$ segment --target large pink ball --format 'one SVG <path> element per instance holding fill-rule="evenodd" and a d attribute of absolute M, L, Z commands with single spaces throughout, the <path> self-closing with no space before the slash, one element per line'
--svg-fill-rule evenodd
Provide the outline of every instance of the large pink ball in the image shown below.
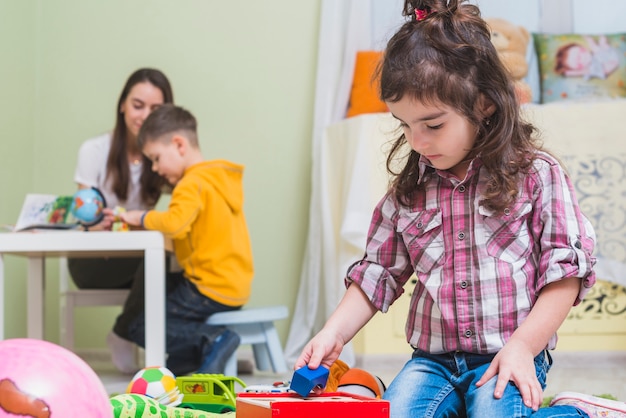
<path fill-rule="evenodd" d="M 0 417 L 71 418 L 113 418 L 113 412 L 108 396 L 102 383 L 94 371 L 81 359 L 69 350 L 47 341 L 31 339 L 9 339 L 0 342 Z"/>

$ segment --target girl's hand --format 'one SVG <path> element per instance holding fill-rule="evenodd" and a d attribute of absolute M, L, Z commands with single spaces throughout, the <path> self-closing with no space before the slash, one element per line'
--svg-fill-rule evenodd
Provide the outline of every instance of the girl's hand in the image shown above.
<path fill-rule="evenodd" d="M 299 369 L 308 365 L 312 369 L 316 369 L 321 365 L 329 369 L 338 358 L 345 344 L 342 340 L 340 336 L 329 330 L 322 329 L 304 348 L 294 366 L 295 370 Z M 314 392 L 318 394 L 323 392 L 323 388 L 314 388 Z"/>
<path fill-rule="evenodd" d="M 520 392 L 525 405 L 537 411 L 543 400 L 543 390 L 536 376 L 534 361 L 534 356 L 531 350 L 522 342 L 511 339 L 494 358 L 489 367 L 485 372 L 476 385 L 480 387 L 493 377 L 497 376 L 497 380 L 494 392 L 494 398 L 499 399 L 503 396 L 504 390 L 509 382 L 513 382 Z"/>
<path fill-rule="evenodd" d="M 345 344 L 339 336 L 328 330 L 322 329 L 304 348 L 300 356 L 295 364 L 295 370 L 308 365 L 311 369 L 315 369 L 321 365 L 330 368 L 335 361 L 339 356 Z"/>

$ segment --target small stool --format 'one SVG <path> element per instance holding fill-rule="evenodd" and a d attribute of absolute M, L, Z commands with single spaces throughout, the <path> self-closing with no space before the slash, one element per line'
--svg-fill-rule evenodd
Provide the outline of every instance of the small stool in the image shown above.
<path fill-rule="evenodd" d="M 270 307 L 246 308 L 234 311 L 216 313 L 210 316 L 206 323 L 210 325 L 225 326 L 239 335 L 241 339 L 241 345 L 252 345 L 257 370 L 272 370 L 276 373 L 287 373 L 287 368 L 283 350 L 273 321 L 286 318 L 288 314 L 287 306 L 272 306 Z M 228 359 L 224 375 L 229 376 L 237 376 L 237 351 Z"/>

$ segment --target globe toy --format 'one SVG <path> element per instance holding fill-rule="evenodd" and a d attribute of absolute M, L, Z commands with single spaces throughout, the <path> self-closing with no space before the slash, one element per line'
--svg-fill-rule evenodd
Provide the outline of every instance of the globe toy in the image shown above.
<path fill-rule="evenodd" d="M 106 201 L 102 193 L 97 188 L 93 187 L 78 190 L 74 195 L 71 210 L 72 215 L 77 219 L 85 226 L 90 226 L 98 223 L 104 218 L 103 210 L 106 206 Z"/>
<path fill-rule="evenodd" d="M 109 398 L 102 383 L 94 371 L 81 359 L 69 350 L 47 341 L 32 339 L 7 339 L 0 342 L 0 406 L 0 417 L 19 417 L 64 418 L 72 417 L 113 418 L 113 413 Z"/>
<path fill-rule="evenodd" d="M 144 395 L 155 400 L 164 405 L 173 406 L 179 405 L 182 401 L 183 396 L 180 392 L 176 383 L 176 378 L 170 370 L 164 367 L 146 367 L 136 373 L 127 387 L 126 393 Z"/>

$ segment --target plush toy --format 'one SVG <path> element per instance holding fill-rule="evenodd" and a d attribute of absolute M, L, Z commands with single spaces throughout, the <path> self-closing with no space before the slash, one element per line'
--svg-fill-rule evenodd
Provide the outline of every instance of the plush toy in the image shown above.
<path fill-rule="evenodd" d="M 532 92 L 530 86 L 523 80 L 528 72 L 528 64 L 526 60 L 526 53 L 528 45 L 530 41 L 530 34 L 526 28 L 515 25 L 508 21 L 500 18 L 485 18 L 486 21 L 491 31 L 491 40 L 495 47 L 502 62 L 509 72 L 514 80 L 516 93 L 520 103 L 529 103 L 532 99 Z"/>

